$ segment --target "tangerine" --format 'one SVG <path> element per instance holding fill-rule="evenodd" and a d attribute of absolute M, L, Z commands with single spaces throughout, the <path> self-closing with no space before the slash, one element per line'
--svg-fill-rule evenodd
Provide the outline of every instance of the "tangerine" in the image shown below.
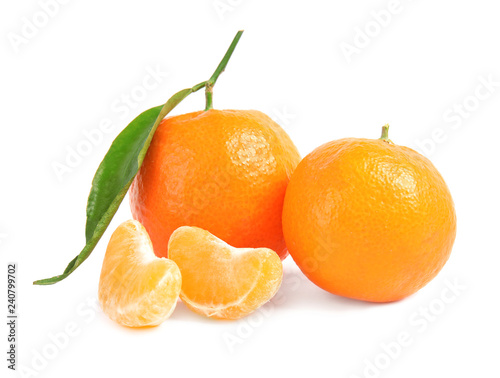
<path fill-rule="evenodd" d="M 451 194 L 442 176 L 428 159 L 410 148 L 393 144 L 387 137 L 388 126 L 384 126 L 383 138 L 378 140 L 350 138 L 333 141 L 320 146 L 302 160 L 296 169 L 287 188 L 283 212 L 283 227 L 286 243 L 293 260 L 312 282 L 331 293 L 367 301 L 380 302 L 396 301 L 415 293 L 437 275 L 450 256 L 456 233 L 456 215 Z"/>
<path fill-rule="evenodd" d="M 207 230 L 235 247 L 266 247 L 276 251 L 282 259 L 288 255 L 283 235 L 281 218 L 284 196 L 289 179 L 300 159 L 298 151 L 285 131 L 269 117 L 259 111 L 225 110 L 212 109 L 166 118 L 161 122 L 155 133 L 142 165 L 130 188 L 130 203 L 133 217 L 142 223 L 151 237 L 155 252 L 159 256 L 168 257 L 168 241 L 174 230 L 181 226 L 196 226 Z"/>

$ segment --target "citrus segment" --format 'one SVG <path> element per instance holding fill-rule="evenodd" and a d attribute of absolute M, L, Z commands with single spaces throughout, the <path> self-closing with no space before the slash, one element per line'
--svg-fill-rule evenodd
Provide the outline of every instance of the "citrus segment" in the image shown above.
<path fill-rule="evenodd" d="M 208 317 L 223 319 L 237 319 L 249 314 L 271 299 L 280 287 L 283 272 L 281 260 L 275 252 L 266 248 L 234 248 L 205 230 L 195 227 L 183 226 L 174 231 L 169 242 L 169 256 L 179 267 L 183 278 L 180 296 L 183 302 L 192 310 Z"/>
<path fill-rule="evenodd" d="M 99 300 L 104 312 L 113 320 L 120 324 L 131 327 L 138 327 L 158 325 L 170 316 L 174 309 L 181 289 L 181 277 L 179 269 L 173 261 L 155 256 L 149 236 L 143 226 L 135 220 L 128 220 L 120 225 L 113 233 L 108 245 L 102 268 L 99 285 Z"/>

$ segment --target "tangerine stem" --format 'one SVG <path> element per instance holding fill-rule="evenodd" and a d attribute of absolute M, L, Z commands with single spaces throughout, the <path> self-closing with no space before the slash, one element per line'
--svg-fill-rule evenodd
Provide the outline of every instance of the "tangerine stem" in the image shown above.
<path fill-rule="evenodd" d="M 393 142 L 388 138 L 389 128 L 389 124 L 387 124 L 382 127 L 382 133 L 380 138 L 379 139 L 386 142 L 391 143 Z"/>
<path fill-rule="evenodd" d="M 206 104 L 205 111 L 206 111 L 213 108 L 213 85 L 212 85 L 207 81 L 205 85 L 205 90 Z"/>
<path fill-rule="evenodd" d="M 205 111 L 212 109 L 213 105 L 213 88 L 219 76 L 225 69 L 229 60 L 239 41 L 244 30 L 241 30 L 236 33 L 236 35 L 221 61 L 212 75 L 210 79 L 206 82 L 205 86 L 206 102 L 206 106 Z"/>

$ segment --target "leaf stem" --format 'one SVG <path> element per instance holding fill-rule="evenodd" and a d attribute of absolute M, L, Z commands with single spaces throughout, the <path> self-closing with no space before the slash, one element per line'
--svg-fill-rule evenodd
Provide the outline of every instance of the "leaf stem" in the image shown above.
<path fill-rule="evenodd" d="M 206 106 L 205 111 L 212 109 L 213 105 L 213 88 L 219 76 L 225 69 L 230 58 L 231 58 L 232 54 L 236 47 L 243 33 L 243 30 L 239 30 L 236 34 L 232 42 L 221 61 L 214 72 L 209 80 L 205 83 Z"/>
<path fill-rule="evenodd" d="M 196 85 L 191 88 L 192 93 L 196 92 L 201 89 L 205 87 L 206 87 L 207 83 L 207 81 L 204 81 Z"/>

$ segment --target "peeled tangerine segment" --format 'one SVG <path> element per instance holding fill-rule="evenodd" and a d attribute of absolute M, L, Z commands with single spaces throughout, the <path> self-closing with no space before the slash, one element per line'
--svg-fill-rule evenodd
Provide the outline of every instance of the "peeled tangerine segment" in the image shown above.
<path fill-rule="evenodd" d="M 98 296 L 104 312 L 113 320 L 125 326 L 134 327 L 154 326 L 159 324 L 169 317 L 175 308 L 181 288 L 181 275 L 178 267 L 172 260 L 156 257 L 153 251 L 152 244 L 145 228 L 138 222 L 134 220 L 128 220 L 120 225 L 113 233 L 109 242 L 103 264 L 100 279 Z"/>
<path fill-rule="evenodd" d="M 180 296 L 183 302 L 193 311 L 209 317 L 223 319 L 237 319 L 249 314 L 271 299 L 279 289 L 282 280 L 283 270 L 281 261 L 277 253 L 270 249 L 264 248 L 234 248 L 205 230 L 195 227 L 183 226 L 174 231 L 169 240 L 168 249 L 169 258 L 176 262 L 182 274 L 182 287 Z"/>

